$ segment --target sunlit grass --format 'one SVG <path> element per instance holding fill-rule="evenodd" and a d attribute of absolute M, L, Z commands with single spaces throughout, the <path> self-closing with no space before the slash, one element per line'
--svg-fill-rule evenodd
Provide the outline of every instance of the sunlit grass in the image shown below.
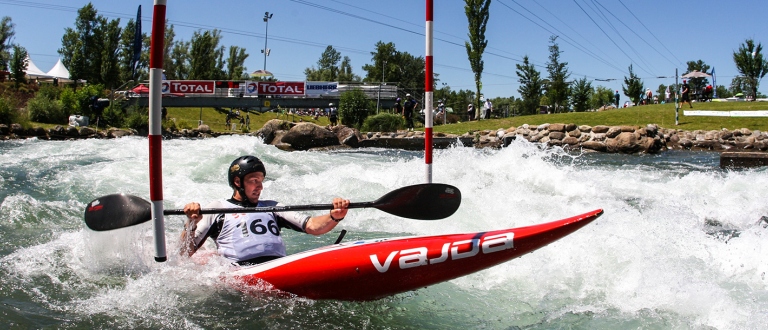
<path fill-rule="evenodd" d="M 663 104 L 631 107 L 597 112 L 570 113 L 535 115 L 486 120 L 435 126 L 433 131 L 456 134 L 463 134 L 469 131 L 482 130 L 495 130 L 501 128 L 519 127 L 524 124 L 537 125 L 548 123 L 558 123 L 594 126 L 598 125 L 617 126 L 621 125 L 644 126 L 648 124 L 656 124 L 664 128 L 692 131 L 697 130 L 719 130 L 723 128 L 731 130 L 743 128 L 754 130 L 768 131 L 768 117 L 722 117 L 684 116 L 683 111 L 688 110 L 711 110 L 720 111 L 743 110 L 768 110 L 768 102 L 708 102 L 704 103 L 693 103 L 694 109 L 690 109 L 687 104 L 679 110 L 679 125 L 675 125 L 675 104 Z"/>

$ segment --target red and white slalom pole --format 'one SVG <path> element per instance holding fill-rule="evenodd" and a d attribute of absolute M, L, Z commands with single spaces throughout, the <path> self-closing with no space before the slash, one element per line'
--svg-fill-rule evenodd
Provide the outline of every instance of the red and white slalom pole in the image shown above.
<path fill-rule="evenodd" d="M 432 113 L 433 107 L 433 87 L 434 83 L 433 66 L 433 0 L 426 0 L 426 42 L 425 65 L 425 107 L 424 111 L 425 121 L 425 153 L 426 175 L 426 183 L 432 183 L 432 177 L 433 127 L 433 117 Z"/>
<path fill-rule="evenodd" d="M 149 75 L 149 95 L 150 99 L 149 110 L 149 178 L 151 209 L 151 213 L 154 226 L 155 250 L 155 261 L 162 262 L 167 261 L 163 210 L 162 163 L 162 152 L 161 148 L 162 140 L 162 75 L 163 65 L 164 31 L 166 16 L 166 6 L 167 0 L 154 0 L 154 4 L 151 37 Z"/>

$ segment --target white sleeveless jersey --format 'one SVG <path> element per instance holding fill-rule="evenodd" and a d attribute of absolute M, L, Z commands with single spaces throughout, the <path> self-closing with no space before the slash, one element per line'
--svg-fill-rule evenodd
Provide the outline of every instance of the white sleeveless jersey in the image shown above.
<path fill-rule="evenodd" d="M 257 257 L 272 256 L 282 257 L 286 255 L 285 245 L 280 234 L 280 228 L 290 228 L 303 233 L 309 217 L 295 212 L 269 212 L 265 213 L 245 213 L 211 214 L 204 215 L 197 225 L 195 239 L 196 246 L 201 246 L 207 237 L 214 238 L 219 254 L 235 262 L 249 260 Z M 206 208 L 240 208 L 241 206 L 225 201 L 217 201 L 206 206 Z M 276 201 L 259 201 L 257 207 L 281 206 Z"/>

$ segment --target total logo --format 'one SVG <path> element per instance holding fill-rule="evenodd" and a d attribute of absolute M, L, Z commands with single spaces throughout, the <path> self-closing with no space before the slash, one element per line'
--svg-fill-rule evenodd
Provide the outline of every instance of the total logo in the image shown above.
<path fill-rule="evenodd" d="M 513 244 L 514 232 L 500 234 L 488 236 L 477 239 L 477 238 L 446 243 L 442 247 L 440 251 L 440 256 L 432 259 L 428 258 L 429 249 L 426 247 L 420 247 L 390 252 L 382 264 L 377 254 L 373 254 L 369 256 L 374 267 L 381 273 L 387 272 L 397 257 L 396 263 L 400 269 L 405 269 L 439 263 L 449 260 L 455 260 L 477 256 L 480 253 L 487 254 L 514 248 Z M 458 251 L 461 247 L 462 251 Z"/>
<path fill-rule="evenodd" d="M 257 92 L 258 88 L 258 83 L 254 82 L 248 82 L 246 86 L 246 92 L 250 94 L 255 93 Z"/>
<path fill-rule="evenodd" d="M 165 94 L 165 93 L 169 93 L 170 89 L 170 82 L 166 81 L 163 81 L 161 85 L 161 92 Z"/>

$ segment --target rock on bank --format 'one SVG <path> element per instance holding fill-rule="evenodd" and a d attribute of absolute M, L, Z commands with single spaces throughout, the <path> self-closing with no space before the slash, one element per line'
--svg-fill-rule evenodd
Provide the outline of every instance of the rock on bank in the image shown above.
<path fill-rule="evenodd" d="M 524 139 L 530 142 L 574 150 L 587 150 L 612 153 L 656 153 L 670 149 L 722 151 L 768 151 L 768 133 L 749 129 L 709 131 L 689 131 L 661 128 L 654 124 L 643 126 L 594 126 L 554 123 L 534 126 L 526 124 L 505 129 L 474 131 L 459 135 L 439 133 L 433 133 L 433 147 L 438 149 L 457 145 L 480 148 L 499 148 L 509 145 L 514 139 Z M 274 145 L 283 150 L 298 150 L 375 147 L 411 150 L 424 150 L 424 132 L 370 132 L 363 134 L 356 129 L 343 126 L 324 127 L 308 122 L 296 123 L 273 118 L 252 135 L 261 137 L 265 143 Z M 146 135 L 146 132 L 113 128 L 103 131 L 98 131 L 88 127 L 67 127 L 57 126 L 48 130 L 38 127 L 26 129 L 16 123 L 10 126 L 0 124 L 0 140 L 35 137 L 42 139 L 53 139 L 57 140 L 91 138 L 117 138 L 128 135 Z M 205 124 L 196 129 L 167 132 L 163 132 L 164 138 L 201 138 L 232 134 L 212 132 Z"/>

